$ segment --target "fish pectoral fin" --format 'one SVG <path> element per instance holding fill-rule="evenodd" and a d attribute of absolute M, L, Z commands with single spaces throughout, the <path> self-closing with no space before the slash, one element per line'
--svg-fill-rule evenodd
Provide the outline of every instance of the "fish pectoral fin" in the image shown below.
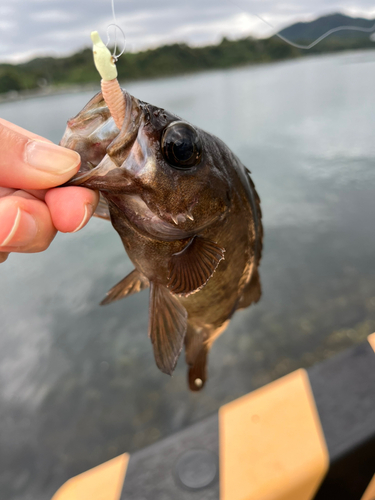
<path fill-rule="evenodd" d="M 99 305 L 106 305 L 121 299 L 139 292 L 149 286 L 149 281 L 139 271 L 135 269 L 128 275 L 111 289 L 107 292 L 106 296 Z"/>
<path fill-rule="evenodd" d="M 257 303 L 260 299 L 261 295 L 261 286 L 259 274 L 257 267 L 253 272 L 252 276 L 250 280 L 246 285 L 240 298 L 237 305 L 236 310 L 247 308 L 249 306 L 253 303 Z"/>
<path fill-rule="evenodd" d="M 181 294 L 186 296 L 202 288 L 212 276 L 219 264 L 224 258 L 225 250 L 212 241 L 199 236 L 195 236 L 182 251 L 177 253 L 172 256 L 169 262 L 169 276 L 167 285 L 170 291 L 175 294 Z"/>
<path fill-rule="evenodd" d="M 182 349 L 187 328 L 187 311 L 180 303 L 178 299 L 171 294 L 164 286 L 151 282 L 150 285 L 150 306 L 149 329 L 149 336 L 153 345 L 154 355 L 157 366 L 164 373 L 171 375 L 175 368 L 179 356 Z"/>
<path fill-rule="evenodd" d="M 111 220 L 110 216 L 109 209 L 107 202 L 103 197 L 101 194 L 100 197 L 98 205 L 94 213 L 94 216 L 103 219 L 110 221 Z"/>

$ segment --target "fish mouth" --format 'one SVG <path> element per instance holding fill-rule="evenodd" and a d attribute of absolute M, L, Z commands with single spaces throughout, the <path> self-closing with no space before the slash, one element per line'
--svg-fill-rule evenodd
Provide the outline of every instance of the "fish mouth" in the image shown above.
<path fill-rule="evenodd" d="M 81 157 L 81 166 L 79 172 L 68 181 L 64 186 L 80 186 L 103 191 L 117 191 L 121 189 L 126 189 L 130 182 L 125 170 L 121 166 L 129 155 L 131 149 L 137 137 L 139 128 L 143 119 L 144 113 L 137 99 L 123 91 L 126 108 L 124 120 L 121 130 L 118 129 L 105 103 L 101 93 L 97 94 L 76 117 L 69 120 L 67 128 L 60 142 L 61 146 L 77 151 Z"/>

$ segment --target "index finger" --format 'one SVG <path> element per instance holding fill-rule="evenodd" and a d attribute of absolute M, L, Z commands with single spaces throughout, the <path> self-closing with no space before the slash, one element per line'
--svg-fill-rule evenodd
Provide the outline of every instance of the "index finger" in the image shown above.
<path fill-rule="evenodd" d="M 80 164 L 80 155 L 74 151 L 56 145 L 46 139 L 34 134 L 4 120 L 0 118 L 0 186 L 18 189 L 46 189 L 57 186 L 66 182 L 78 171 Z"/>
<path fill-rule="evenodd" d="M 25 129 L 17 125 L 2 118 L 0 118 L 0 126 L 3 126 L 8 128 L 20 134 L 30 138 L 31 139 L 36 139 L 50 143 L 53 142 L 43 137 Z"/>

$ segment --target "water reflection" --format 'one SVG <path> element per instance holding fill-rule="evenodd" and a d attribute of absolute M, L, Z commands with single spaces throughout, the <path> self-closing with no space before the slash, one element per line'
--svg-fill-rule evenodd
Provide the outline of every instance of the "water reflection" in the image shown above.
<path fill-rule="evenodd" d="M 141 448 L 217 410 L 220 405 L 300 366 L 307 366 L 363 339 L 375 329 L 375 273 L 373 263 L 375 236 L 373 229 L 375 168 L 375 95 L 371 86 L 375 76 L 375 52 L 331 56 L 129 85 L 129 89 L 135 96 L 166 108 L 223 138 L 250 168 L 262 202 L 265 231 L 265 249 L 261 269 L 263 297 L 259 305 L 236 314 L 227 332 L 216 342 L 210 357 L 208 385 L 200 395 L 187 392 L 184 362 L 180 362 L 172 379 L 160 373 L 154 365 L 151 346 L 147 336 L 148 292 L 101 309 L 97 305 L 108 289 L 132 269 L 117 235 L 106 221 L 94 220 L 79 234 L 58 236 L 49 250 L 41 255 L 13 255 L 0 269 L 0 312 L 1 316 L 0 359 L 0 497 L 6 499 L 46 499 L 69 477 L 125 451 Z M 65 122 L 85 104 L 92 94 L 84 93 L 1 105 L 1 116 L 56 141 L 62 136 Z"/>

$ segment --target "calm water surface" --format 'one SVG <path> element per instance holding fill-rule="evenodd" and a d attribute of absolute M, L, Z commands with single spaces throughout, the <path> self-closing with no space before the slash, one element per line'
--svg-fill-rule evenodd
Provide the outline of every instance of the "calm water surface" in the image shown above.
<path fill-rule="evenodd" d="M 59 235 L 46 253 L 35 255 L 13 255 L 0 268 L 0 499 L 47 500 L 66 479 L 126 451 L 137 450 L 216 411 L 222 404 L 301 366 L 306 367 L 362 340 L 375 329 L 375 139 L 375 51 L 337 55 L 128 85 L 129 91 L 140 99 L 162 106 L 222 138 L 252 171 L 264 213 L 265 241 L 261 272 L 264 296 L 258 305 L 236 314 L 224 335 L 216 342 L 210 355 L 209 382 L 201 394 L 190 394 L 186 387 L 184 362 L 182 358 L 172 379 L 157 371 L 147 334 L 148 296 L 147 291 L 102 309 L 97 305 L 108 289 L 133 269 L 111 224 L 95 219 L 79 234 Z M 64 131 L 66 120 L 77 113 L 91 97 L 90 92 L 2 104 L 0 110 L 2 117 L 58 142 Z"/>

